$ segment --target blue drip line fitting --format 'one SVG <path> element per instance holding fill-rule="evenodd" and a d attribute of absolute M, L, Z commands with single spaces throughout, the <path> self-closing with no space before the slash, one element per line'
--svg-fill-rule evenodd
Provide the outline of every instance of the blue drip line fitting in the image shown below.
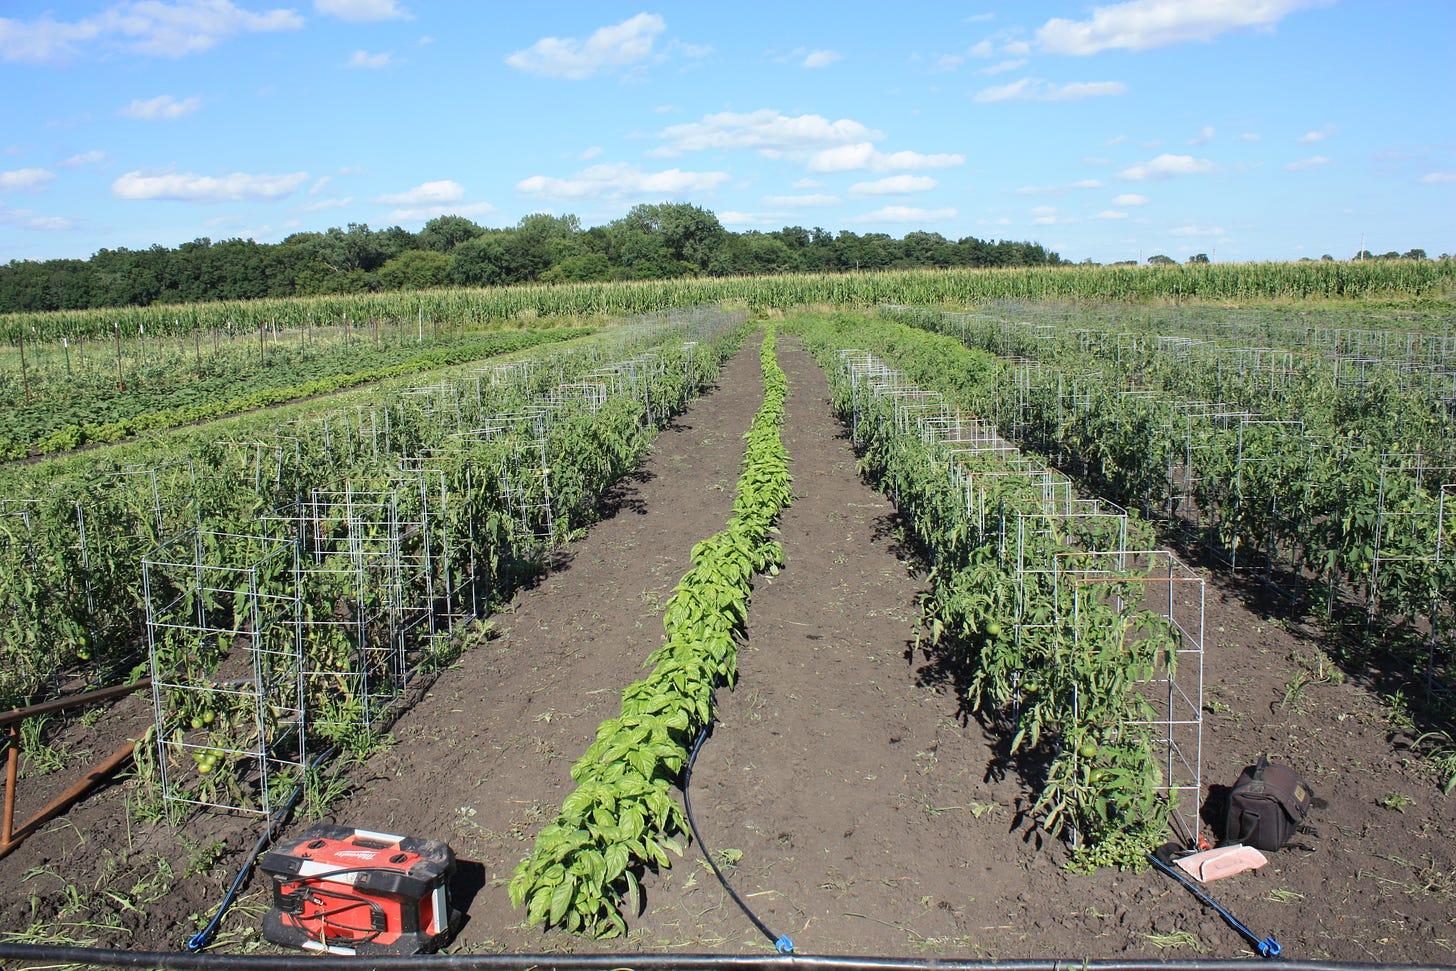
<path fill-rule="evenodd" d="M 781 935 L 775 943 L 776 951 L 781 954 L 790 955 L 794 953 L 794 945 L 791 939 L 786 935 Z"/>

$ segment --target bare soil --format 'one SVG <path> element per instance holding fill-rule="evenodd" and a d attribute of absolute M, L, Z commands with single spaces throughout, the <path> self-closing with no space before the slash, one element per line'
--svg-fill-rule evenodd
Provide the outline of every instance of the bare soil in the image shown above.
<path fill-rule="evenodd" d="M 791 387 L 785 431 L 797 498 L 780 520 L 787 568 L 756 584 L 736 689 L 719 691 L 718 725 L 697 759 L 689 792 L 704 841 L 738 892 L 774 935 L 788 934 L 800 953 L 971 958 L 1243 957 L 1252 953 L 1242 939 L 1180 886 L 1156 871 L 1068 874 L 1066 848 L 1037 829 L 1026 811 L 1037 793 L 1005 760 L 1005 741 L 968 716 L 942 662 L 914 647 L 923 570 L 888 501 L 860 479 L 845 431 L 830 413 L 826 380 L 805 352 L 782 340 L 779 355 Z M 646 463 L 611 497 L 615 512 L 564 553 L 555 569 L 496 616 L 494 637 L 462 656 L 394 726 L 395 743 L 349 772 L 354 792 L 331 807 L 338 823 L 447 841 L 462 862 L 456 898 L 470 915 L 451 952 L 769 952 L 773 946 L 728 897 L 693 846 L 670 868 L 644 877 L 645 905 L 625 940 L 597 942 L 525 927 L 506 899 L 505 882 L 572 787 L 568 771 L 661 639 L 661 610 L 695 543 L 727 520 L 742 442 L 762 393 L 755 343 L 728 363 L 717 386 L 660 435 Z M 1226 788 L 1260 751 L 1305 773 L 1321 801 L 1312 818 L 1320 834 L 1272 855 L 1266 868 L 1208 885 L 1208 892 L 1260 936 L 1274 935 L 1289 958 L 1449 964 L 1456 960 L 1456 821 L 1436 779 L 1407 752 L 1408 734 L 1383 672 L 1346 672 L 1318 659 L 1332 645 L 1258 585 L 1200 567 L 1207 580 L 1204 756 L 1205 834 L 1219 837 Z M 247 820 L 199 817 L 174 830 L 131 819 L 128 784 L 105 788 L 0 861 L 0 929 L 142 949 L 178 950 L 221 896 L 257 831 Z M 147 721 L 146 699 L 132 698 L 57 736 L 58 746 L 104 754 Z M 219 949 L 257 948 L 267 889 L 257 874 L 223 926 Z M 67 782 L 58 775 L 22 781 L 20 818 Z"/>

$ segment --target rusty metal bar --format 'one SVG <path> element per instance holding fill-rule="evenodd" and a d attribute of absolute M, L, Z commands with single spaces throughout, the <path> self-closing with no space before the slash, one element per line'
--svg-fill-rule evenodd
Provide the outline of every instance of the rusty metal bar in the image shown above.
<path fill-rule="evenodd" d="M 3 810 L 3 832 L 0 832 L 0 845 L 7 845 L 11 842 L 14 816 L 14 797 L 18 776 L 19 750 L 19 734 L 15 723 L 11 723 L 8 728 L 9 738 L 9 747 L 7 755 L 6 786 Z"/>
<path fill-rule="evenodd" d="M 107 779 L 131 760 L 135 750 L 135 743 L 129 741 L 106 759 L 92 767 L 83 777 L 36 814 L 12 834 L 8 824 L 12 820 L 14 791 L 13 785 L 6 791 L 6 838 L 0 845 L 0 858 L 4 857 L 19 846 L 24 840 L 43 824 L 61 813 L 82 797 L 95 785 Z"/>
<path fill-rule="evenodd" d="M 130 684 L 110 687 L 11 710 L 0 714 L 0 727 L 21 721 L 26 718 L 49 713 L 78 705 L 101 701 L 151 687 L 151 678 L 146 678 Z"/>
<path fill-rule="evenodd" d="M 0 725 L 8 729 L 8 747 L 6 765 L 6 780 L 3 804 L 3 816 L 0 820 L 0 858 L 6 856 L 42 824 L 62 812 L 79 799 L 95 784 L 108 778 L 132 758 L 135 743 L 129 741 L 109 757 L 91 768 L 82 779 L 68 789 L 18 829 L 14 829 L 14 819 L 20 749 L 19 725 L 24 719 L 128 694 L 152 686 L 149 678 L 131 684 L 110 687 L 37 704 L 0 713 Z"/>

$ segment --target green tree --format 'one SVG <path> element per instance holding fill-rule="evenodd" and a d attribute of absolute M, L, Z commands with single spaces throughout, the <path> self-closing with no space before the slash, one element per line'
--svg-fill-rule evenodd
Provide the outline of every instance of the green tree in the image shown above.
<path fill-rule="evenodd" d="M 562 259 L 541 275 L 541 281 L 551 283 L 604 281 L 611 279 L 611 263 L 604 253 L 582 253 Z"/>
<path fill-rule="evenodd" d="M 454 215 L 444 215 L 428 220 L 418 235 L 419 245 L 421 249 L 437 252 L 448 253 L 461 243 L 478 237 L 484 233 L 484 229 L 469 219 Z"/>
<path fill-rule="evenodd" d="M 506 231 L 492 231 L 461 243 L 452 251 L 449 272 L 450 280 L 456 285 L 473 287 L 496 286 L 507 283 L 513 260 L 504 242 Z"/>
<path fill-rule="evenodd" d="M 415 290 L 445 286 L 450 282 L 451 256 L 440 252 L 421 250 L 407 250 L 385 263 L 378 271 L 379 282 L 383 288 L 393 290 Z"/>
<path fill-rule="evenodd" d="M 1207 254 L 1203 253 L 1196 253 L 1187 260 L 1188 264 L 1209 264 L 1210 260 Z"/>
<path fill-rule="evenodd" d="M 685 203 L 660 203 L 635 205 L 621 222 L 632 224 L 636 230 L 659 238 L 669 259 L 684 264 L 695 272 L 705 271 L 712 259 L 713 253 L 722 243 L 726 232 L 713 212 Z"/>
<path fill-rule="evenodd" d="M 1156 254 L 1147 259 L 1148 264 L 1154 266 L 1159 266 L 1176 265 L 1176 261 L 1169 257 L 1163 254 Z"/>
<path fill-rule="evenodd" d="M 554 216 L 547 213 L 533 213 L 522 218 L 513 232 L 509 233 L 505 242 L 511 262 L 508 274 L 512 282 L 527 282 L 537 280 L 553 264 L 579 251 L 578 238 L 581 234 L 579 218 L 573 215 Z"/>
<path fill-rule="evenodd" d="M 778 234 L 767 234 L 755 231 L 737 235 L 729 235 L 716 250 L 709 266 L 709 272 L 716 276 L 769 274 L 790 272 L 796 268 L 796 255 Z"/>

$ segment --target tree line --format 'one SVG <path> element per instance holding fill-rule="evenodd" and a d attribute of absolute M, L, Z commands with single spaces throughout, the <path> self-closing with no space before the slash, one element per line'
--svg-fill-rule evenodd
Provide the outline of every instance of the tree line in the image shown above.
<path fill-rule="evenodd" d="M 0 267 L 0 312 L 24 312 L 415 289 L 704 276 L 731 276 L 799 272 L 842 272 L 929 267 L 1059 266 L 1064 260 L 1035 242 L 987 241 L 969 237 L 953 241 L 933 232 L 910 232 L 904 238 L 793 226 L 770 232 L 726 230 L 712 212 L 687 203 L 635 205 L 623 218 L 585 230 L 575 215 L 529 214 L 511 228 L 492 229 L 452 214 L 429 220 L 417 234 L 396 226 L 374 231 L 364 224 L 291 235 L 275 245 L 240 239 L 198 239 L 173 247 L 101 249 L 89 259 L 14 260 Z"/>

